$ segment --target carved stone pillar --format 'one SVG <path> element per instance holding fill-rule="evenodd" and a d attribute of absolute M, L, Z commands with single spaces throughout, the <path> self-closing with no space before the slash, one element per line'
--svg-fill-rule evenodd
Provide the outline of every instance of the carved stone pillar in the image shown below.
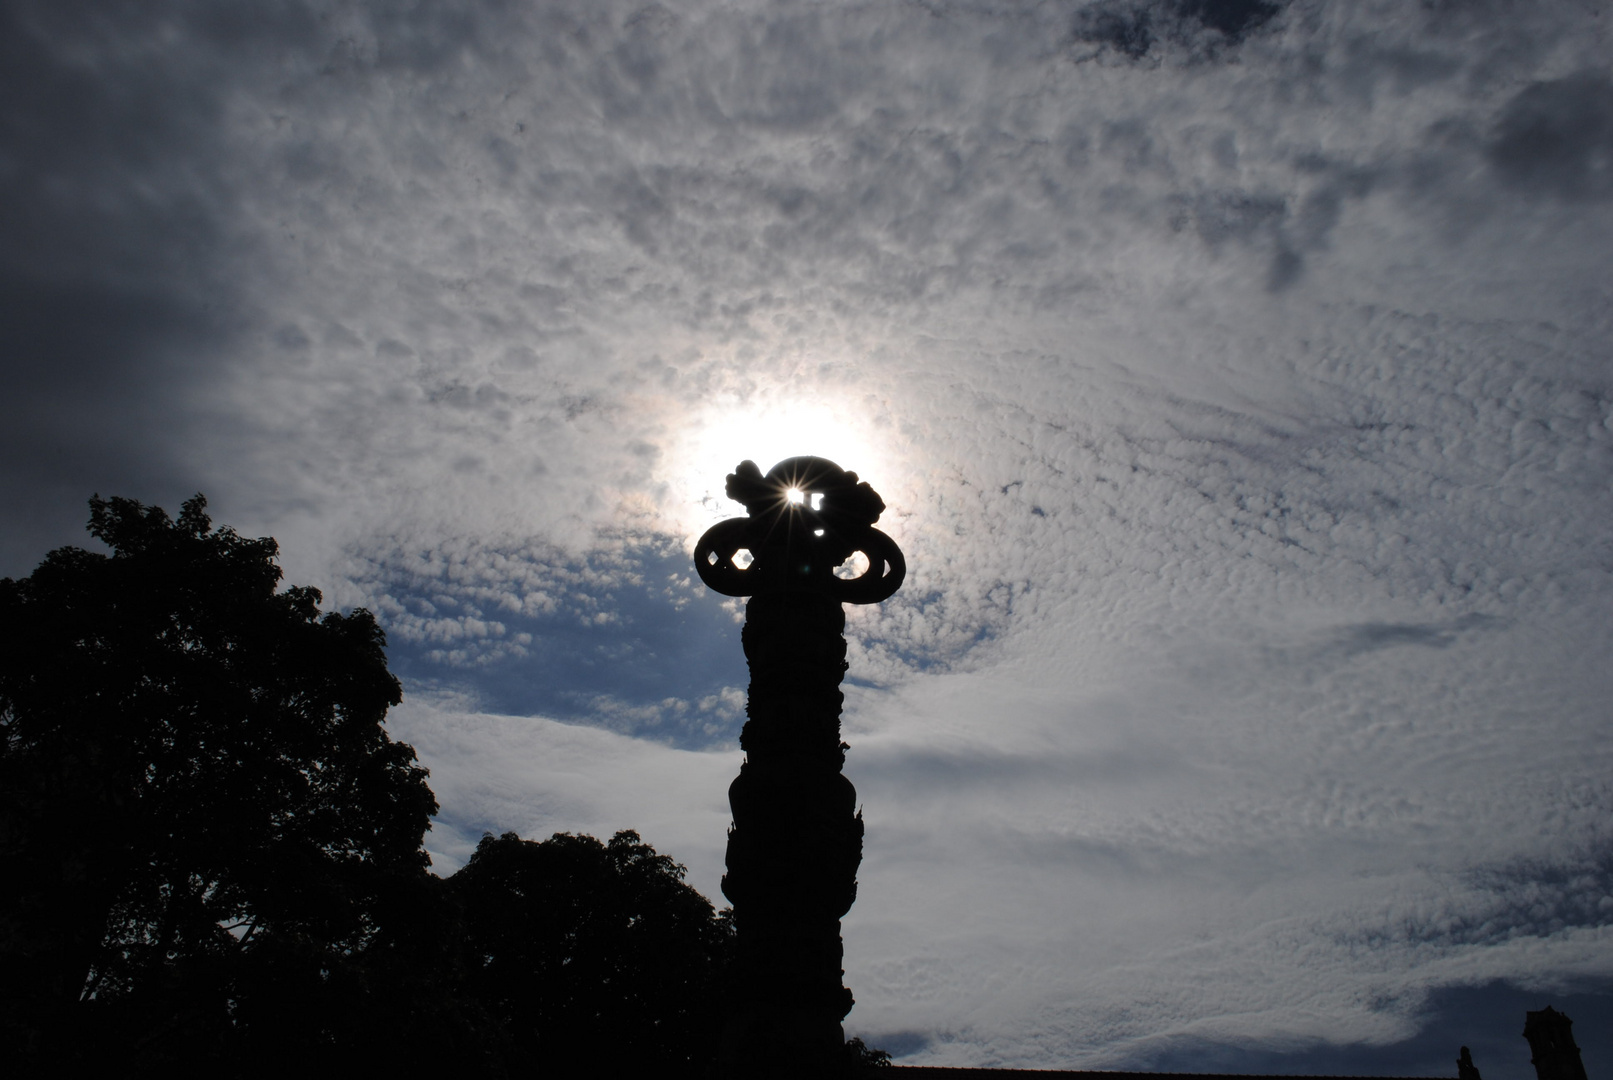
<path fill-rule="evenodd" d="M 864 830 L 853 786 L 841 773 L 846 745 L 840 741 L 841 681 L 846 668 L 843 603 L 877 603 L 894 594 L 905 576 L 905 560 L 893 541 L 873 527 L 885 506 L 870 486 L 823 458 L 786 459 L 764 475 L 746 460 L 727 479 L 727 496 L 745 505 L 749 516 L 721 522 L 703 535 L 695 550 L 696 568 L 706 585 L 728 596 L 748 597 L 743 643 L 751 674 L 747 714 L 740 741 L 747 757 L 729 791 L 732 814 L 723 891 L 734 907 L 738 952 L 719 1057 L 719 1073 L 726 1078 L 821 1077 L 839 1066 L 844 1038 L 841 1022 L 854 1000 L 843 984 L 840 921 L 855 899 Z M 869 564 L 857 574 L 844 565 L 859 551 Z"/>

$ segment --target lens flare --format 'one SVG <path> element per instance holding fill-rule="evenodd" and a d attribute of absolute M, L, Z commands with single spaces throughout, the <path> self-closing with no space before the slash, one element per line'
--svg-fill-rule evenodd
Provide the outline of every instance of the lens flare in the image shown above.
<path fill-rule="evenodd" d="M 664 504 L 674 529 L 692 541 L 714 522 L 744 511 L 724 496 L 724 479 L 745 459 L 753 460 L 765 472 L 785 458 L 808 455 L 823 457 L 868 477 L 879 477 L 887 485 L 896 486 L 891 424 L 871 422 L 866 402 L 816 400 L 804 395 L 780 395 L 713 403 L 681 422 L 679 431 L 658 470 L 667 486 Z M 791 504 L 818 506 L 820 495 L 797 488 L 786 493 Z"/>

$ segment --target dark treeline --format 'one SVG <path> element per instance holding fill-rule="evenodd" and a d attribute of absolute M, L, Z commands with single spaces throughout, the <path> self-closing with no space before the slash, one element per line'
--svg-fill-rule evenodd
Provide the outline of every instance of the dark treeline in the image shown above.
<path fill-rule="evenodd" d="M 444 880 L 429 874 L 422 839 L 437 805 L 411 747 L 388 738 L 382 721 L 401 690 L 386 666 L 383 634 L 368 611 L 321 615 L 316 589 L 279 587 L 276 542 L 213 529 L 199 495 L 177 517 L 127 499 L 92 500 L 90 530 L 112 553 L 57 549 L 26 579 L 0 581 L 0 982 L 0 1039 L 26 1072 L 238 1076 L 445 1070 L 457 1075 L 705 1075 L 721 1028 L 720 980 L 733 923 L 683 880 L 683 868 L 626 830 L 606 842 L 562 833 L 542 842 L 487 835 L 461 871 Z"/>

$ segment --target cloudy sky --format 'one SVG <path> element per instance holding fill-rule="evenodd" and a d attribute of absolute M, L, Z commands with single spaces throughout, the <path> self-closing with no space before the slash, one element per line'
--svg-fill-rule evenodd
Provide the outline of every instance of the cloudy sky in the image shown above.
<path fill-rule="evenodd" d="M 702 589 L 688 559 L 701 530 L 740 511 L 721 492 L 739 460 L 828 455 L 875 484 L 911 572 L 894 600 L 850 613 L 846 730 L 869 831 L 859 900 L 845 924 L 852 1031 L 914 1063 L 1450 1074 L 1462 1042 L 1491 1080 L 1529 1076 L 1521 1013 L 1551 1001 L 1572 1015 L 1593 1077 L 1613 1071 L 1613 262 L 1613 11 L 1601 0 L 1101 0 L 212 2 L 5 0 L 0 7 L 0 574 L 25 575 L 50 547 L 80 542 L 92 492 L 167 505 L 204 491 L 217 521 L 281 540 L 287 579 L 381 616 L 407 696 L 391 723 L 429 765 L 443 811 L 428 842 L 440 873 L 459 866 L 483 830 L 641 832 L 716 901 L 746 679 L 735 604 Z"/>

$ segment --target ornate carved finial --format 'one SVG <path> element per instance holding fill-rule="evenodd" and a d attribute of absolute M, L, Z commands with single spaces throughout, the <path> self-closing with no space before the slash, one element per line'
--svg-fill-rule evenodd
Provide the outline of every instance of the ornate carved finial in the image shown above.
<path fill-rule="evenodd" d="M 754 462 L 746 460 L 727 478 L 726 495 L 745 506 L 750 516 L 717 523 L 702 536 L 695 550 L 695 565 L 704 584 L 725 595 L 741 597 L 767 592 L 816 592 L 842 603 L 874 604 L 892 596 L 905 578 L 905 559 L 894 541 L 874 527 L 886 505 L 869 484 L 824 458 L 795 456 L 776 465 L 764 476 Z M 838 576 L 836 570 L 858 551 L 868 559 L 868 568 L 856 576 Z M 741 552 L 748 552 L 752 561 L 746 566 L 735 560 Z"/>

